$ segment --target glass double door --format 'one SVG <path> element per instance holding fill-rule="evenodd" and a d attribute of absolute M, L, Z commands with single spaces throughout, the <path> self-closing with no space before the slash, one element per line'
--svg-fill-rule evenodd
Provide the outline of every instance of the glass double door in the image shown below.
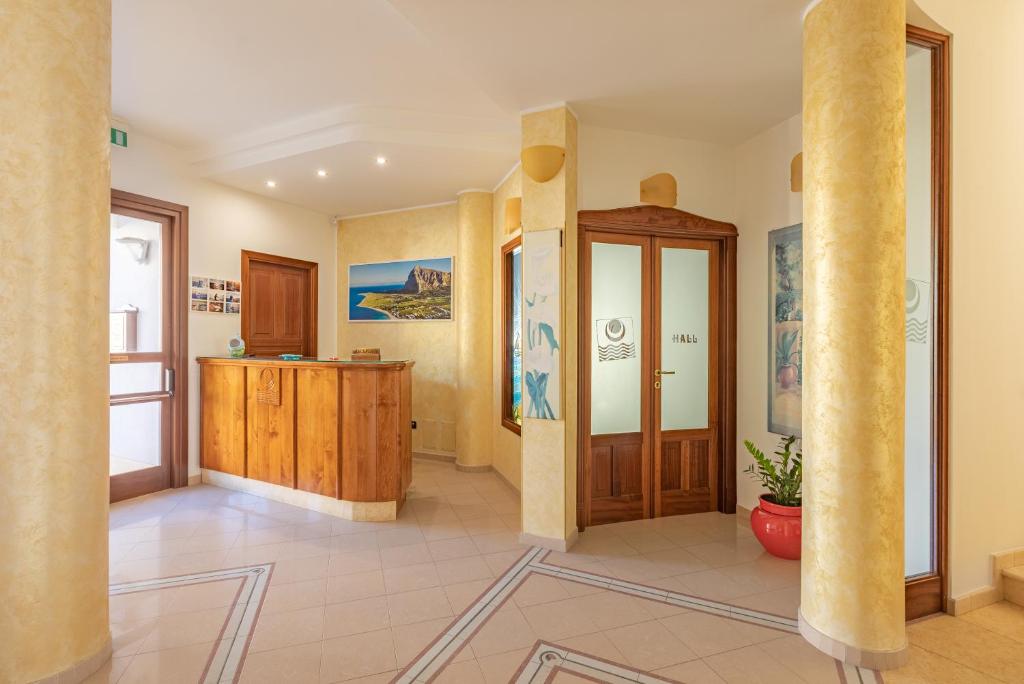
<path fill-rule="evenodd" d="M 718 438 L 719 288 L 720 250 L 717 241 L 587 232 L 583 238 L 584 283 L 581 313 L 589 323 L 589 382 L 583 382 L 590 402 L 583 424 L 590 423 L 582 456 L 583 524 L 590 525 L 649 517 L 717 510 L 719 450 Z"/>

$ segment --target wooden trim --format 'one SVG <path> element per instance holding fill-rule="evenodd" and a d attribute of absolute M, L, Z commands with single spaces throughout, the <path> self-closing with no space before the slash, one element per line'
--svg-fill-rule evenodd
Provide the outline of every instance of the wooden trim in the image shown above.
<path fill-rule="evenodd" d="M 521 426 L 515 422 L 512 413 L 512 365 L 513 347 L 511 333 L 512 304 L 513 296 L 512 289 L 514 281 L 512 271 L 512 254 L 515 248 L 520 247 L 522 243 L 521 234 L 506 242 L 501 248 L 501 329 L 502 351 L 502 378 L 501 391 L 502 397 L 501 412 L 501 422 L 504 427 L 518 435 L 521 435 Z"/>
<path fill-rule="evenodd" d="M 950 229 L 950 133 L 951 113 L 950 88 L 951 76 L 950 37 L 930 30 L 907 25 L 907 43 L 932 50 L 932 212 L 933 262 L 935 341 L 933 353 L 933 455 L 935 467 L 935 528 L 934 548 L 936 571 L 931 574 L 909 579 L 906 584 L 906 616 L 909 620 L 945 610 L 948 596 L 948 525 L 949 373 Z"/>
<path fill-rule="evenodd" d="M 252 261 L 288 266 L 307 271 L 310 285 L 307 302 L 309 313 L 306 323 L 304 356 L 315 358 L 318 352 L 318 263 L 293 258 L 241 249 L 241 280 L 243 289 L 247 287 L 248 283 L 250 265 Z M 243 292 L 241 307 L 240 335 L 250 345 L 250 311 L 251 297 Z"/>
<path fill-rule="evenodd" d="M 171 232 L 171 247 L 165 257 L 165 263 L 171 270 L 172 287 L 165 293 L 164 310 L 170 318 L 170 333 L 165 350 L 161 354 L 135 353 L 112 355 L 111 362 L 155 360 L 164 361 L 175 373 L 175 390 L 166 405 L 164 418 L 169 421 L 168 442 L 166 453 L 169 463 L 169 480 L 165 486 L 184 487 L 188 485 L 188 314 L 189 310 L 188 233 L 189 210 L 186 206 L 119 190 L 111 189 L 111 212 L 160 220 Z M 111 480 L 111 501 L 134 497 L 152 490 L 152 476 L 147 480 L 144 476 L 130 473 Z"/>
<path fill-rule="evenodd" d="M 734 514 L 736 507 L 736 410 L 737 246 L 738 232 L 735 225 L 703 217 L 676 209 L 651 206 L 637 206 L 610 210 L 586 210 L 578 212 L 579 246 L 579 272 L 578 289 L 579 305 L 578 424 L 580 428 L 577 443 L 577 525 L 582 530 L 589 522 L 587 515 L 589 508 L 586 467 L 590 445 L 590 303 L 587 295 L 591 276 L 591 265 L 588 251 L 595 233 L 600 233 L 603 241 L 611 235 L 639 237 L 651 241 L 656 237 L 700 239 L 718 243 L 722 266 L 716 278 L 720 298 L 719 315 L 719 338 L 716 350 L 718 361 L 718 383 L 716 439 L 720 446 L 716 494 L 717 510 Z M 649 246 L 644 268 L 653 269 L 653 258 Z M 649 516 L 654 514 L 652 500 L 644 513 Z M 651 367 L 641 371 L 651 376 Z M 653 293 L 648 293 L 647 300 L 651 302 Z M 645 310 L 646 315 L 652 315 L 652 311 Z M 645 426 L 652 421 L 648 416 Z"/>

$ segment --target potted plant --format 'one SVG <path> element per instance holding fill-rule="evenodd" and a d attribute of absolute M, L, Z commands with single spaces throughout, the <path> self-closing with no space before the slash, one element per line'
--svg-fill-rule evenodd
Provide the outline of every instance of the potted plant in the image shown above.
<path fill-rule="evenodd" d="M 749 440 L 744 441 L 745 447 L 754 459 L 755 463 L 748 466 L 744 471 L 760 481 L 768 492 L 759 497 L 759 504 L 751 513 L 751 526 L 755 536 L 768 552 L 778 557 L 795 560 L 800 559 L 801 545 L 801 509 L 802 453 L 792 449 L 796 436 L 783 437 L 775 454 L 779 459 L 769 458 Z"/>

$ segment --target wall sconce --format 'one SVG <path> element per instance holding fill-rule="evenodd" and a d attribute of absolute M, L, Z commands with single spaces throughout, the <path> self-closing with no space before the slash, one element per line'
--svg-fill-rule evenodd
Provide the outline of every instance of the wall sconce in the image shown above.
<path fill-rule="evenodd" d="M 505 203 L 505 221 L 504 226 L 506 234 L 511 233 L 520 227 L 522 222 L 522 197 L 513 197 L 507 199 Z"/>
<path fill-rule="evenodd" d="M 794 156 L 791 162 L 791 179 L 790 183 L 792 192 L 802 192 L 802 152 Z"/>
<path fill-rule="evenodd" d="M 640 202 L 668 208 L 676 207 L 677 202 L 677 183 L 675 177 L 668 173 L 659 173 L 640 181 Z"/>
<path fill-rule="evenodd" d="M 521 154 L 522 168 L 531 179 L 539 183 L 544 183 L 552 179 L 563 166 L 565 157 L 565 149 L 561 147 L 552 145 L 535 145 L 522 150 Z"/>

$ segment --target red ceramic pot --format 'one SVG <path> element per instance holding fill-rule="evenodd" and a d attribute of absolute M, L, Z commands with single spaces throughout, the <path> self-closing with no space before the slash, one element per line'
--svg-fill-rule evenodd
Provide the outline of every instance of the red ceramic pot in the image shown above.
<path fill-rule="evenodd" d="M 762 495 L 756 508 L 751 513 L 751 526 L 755 536 L 770 554 L 784 559 L 799 560 L 801 556 L 801 507 L 782 506 L 767 500 L 766 495 Z"/>

